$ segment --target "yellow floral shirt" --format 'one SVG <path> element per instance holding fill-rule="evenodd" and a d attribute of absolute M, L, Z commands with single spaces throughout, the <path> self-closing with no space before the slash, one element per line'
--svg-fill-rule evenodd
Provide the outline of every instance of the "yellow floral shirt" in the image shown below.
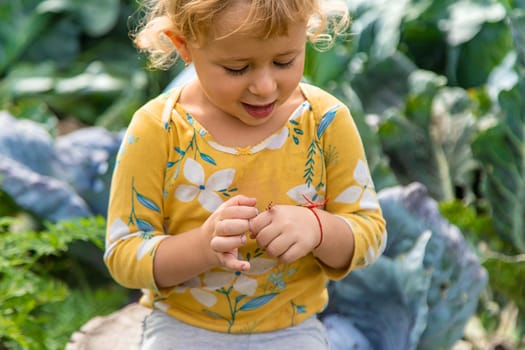
<path fill-rule="evenodd" d="M 259 144 L 243 148 L 234 148 L 221 145 L 177 102 L 181 89 L 177 88 L 150 101 L 134 115 L 120 149 L 113 177 L 108 216 L 105 261 L 114 279 L 124 286 L 143 290 L 142 305 L 163 310 L 182 321 L 200 327 L 221 332 L 242 333 L 265 332 L 294 325 L 323 310 L 327 302 L 326 282 L 330 279 L 340 279 L 353 269 L 363 267 L 375 261 L 383 251 L 387 236 L 384 222 L 368 168 L 361 139 L 347 108 L 333 96 L 311 85 L 300 84 L 305 100 L 290 117 L 282 128 Z M 238 250 L 241 258 L 250 262 L 251 269 L 243 273 L 220 268 L 213 269 L 173 288 L 160 290 L 156 287 L 153 274 L 153 262 L 158 243 L 165 238 L 200 226 L 221 203 L 237 194 L 255 197 L 261 212 L 268 203 L 295 205 L 307 205 L 304 195 L 314 203 L 329 199 L 324 209 L 340 217 L 352 228 L 355 239 L 355 255 L 347 271 L 332 270 L 310 254 L 293 263 L 284 264 L 266 255 L 253 239 Z"/>

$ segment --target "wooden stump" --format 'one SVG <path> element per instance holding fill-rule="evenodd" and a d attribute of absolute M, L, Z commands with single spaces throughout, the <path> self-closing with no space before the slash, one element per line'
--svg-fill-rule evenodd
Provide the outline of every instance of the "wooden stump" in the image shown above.
<path fill-rule="evenodd" d="M 133 303 L 109 315 L 101 317 L 96 317 L 87 322 L 81 329 L 73 334 L 66 347 L 66 350 L 138 350 L 142 331 L 142 324 L 145 317 L 151 310 L 142 306 L 137 303 Z"/>

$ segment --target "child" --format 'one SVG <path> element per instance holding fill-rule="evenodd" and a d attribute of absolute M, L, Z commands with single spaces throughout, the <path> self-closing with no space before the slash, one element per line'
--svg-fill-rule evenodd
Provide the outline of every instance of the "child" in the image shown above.
<path fill-rule="evenodd" d="M 152 100 L 135 113 L 119 153 L 113 179 L 110 200 L 105 261 L 113 277 L 125 287 L 143 289 L 142 304 L 154 310 L 144 323 L 142 349 L 328 349 L 323 326 L 315 316 L 327 305 L 327 279 L 341 279 L 353 269 L 364 267 L 377 259 L 386 245 L 385 225 L 370 176 L 361 140 L 347 108 L 332 96 L 316 87 L 302 83 L 306 39 L 324 46 L 346 27 L 348 18 L 345 12 L 330 23 L 318 0 L 152 0 L 148 18 L 136 37 L 137 46 L 148 52 L 156 67 L 168 67 L 176 56 L 194 65 L 198 78 Z M 324 31 L 329 27 L 335 32 L 331 37 Z"/>

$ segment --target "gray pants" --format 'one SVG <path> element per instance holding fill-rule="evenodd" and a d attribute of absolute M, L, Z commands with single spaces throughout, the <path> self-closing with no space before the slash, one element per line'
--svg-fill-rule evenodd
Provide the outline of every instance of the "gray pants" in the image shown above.
<path fill-rule="evenodd" d="M 161 311 L 155 310 L 145 318 L 141 350 L 176 350 L 180 349 L 187 350 L 224 350 L 256 350 L 260 349 L 291 350 L 327 350 L 328 346 L 324 326 L 316 317 L 311 317 L 305 321 L 293 327 L 266 333 L 244 334 L 230 334 L 211 331 L 191 326 L 181 322 Z"/>

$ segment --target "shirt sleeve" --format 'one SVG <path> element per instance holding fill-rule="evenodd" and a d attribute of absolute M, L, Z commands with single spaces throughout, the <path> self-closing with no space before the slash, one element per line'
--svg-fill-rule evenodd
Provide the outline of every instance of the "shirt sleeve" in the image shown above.
<path fill-rule="evenodd" d="M 147 104 L 136 112 L 128 128 L 118 153 L 112 180 L 107 219 L 106 246 L 104 260 L 113 278 L 120 284 L 128 288 L 137 289 L 147 288 L 159 292 L 156 286 L 153 273 L 153 262 L 156 250 L 161 240 L 168 237 L 163 230 L 163 194 L 164 174 L 167 162 L 169 143 L 169 130 L 162 121 L 165 98 L 159 98 Z"/>
<path fill-rule="evenodd" d="M 364 267 L 375 262 L 383 252 L 386 245 L 387 235 L 385 223 L 368 166 L 362 141 L 354 121 L 347 107 L 338 101 L 334 104 L 322 111 L 317 131 L 324 152 L 326 171 L 326 196 L 328 200 L 325 209 L 345 221 L 353 232 L 355 249 L 351 263 L 346 271 L 334 270 L 321 264 L 329 277 L 336 280 L 341 279 L 352 270 Z"/>

